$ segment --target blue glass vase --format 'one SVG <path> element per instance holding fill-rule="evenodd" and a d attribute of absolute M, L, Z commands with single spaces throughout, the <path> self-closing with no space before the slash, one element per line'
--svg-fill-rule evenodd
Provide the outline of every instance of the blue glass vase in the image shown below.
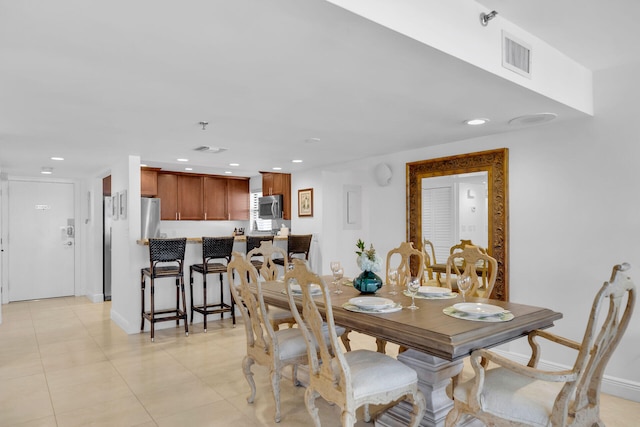
<path fill-rule="evenodd" d="M 353 280 L 353 284 L 354 288 L 365 294 L 372 294 L 382 287 L 383 283 L 381 278 L 371 271 L 364 271 Z"/>

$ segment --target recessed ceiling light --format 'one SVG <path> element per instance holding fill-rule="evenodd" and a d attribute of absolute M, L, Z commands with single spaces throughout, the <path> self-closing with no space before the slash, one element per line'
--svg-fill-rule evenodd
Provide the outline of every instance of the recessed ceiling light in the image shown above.
<path fill-rule="evenodd" d="M 230 163 L 229 166 L 236 167 L 240 166 L 240 164 L 238 163 Z"/>
<path fill-rule="evenodd" d="M 304 140 L 306 141 L 304 142 L 309 143 L 316 143 L 320 142 L 320 138 L 308 138 Z"/>
<path fill-rule="evenodd" d="M 41 172 L 41 174 L 52 174 L 53 172 L 53 168 L 49 167 L 42 167 Z"/>
<path fill-rule="evenodd" d="M 56 156 L 52 157 L 49 159 L 56 161 L 62 161 L 65 159 L 62 157 L 54 157 Z"/>
<path fill-rule="evenodd" d="M 295 159 L 291 161 L 293 162 L 291 163 L 301 163 L 304 161 L 299 159 Z"/>
<path fill-rule="evenodd" d="M 474 119 L 470 119 L 465 121 L 464 123 L 468 125 L 475 126 L 479 125 L 483 125 L 490 121 L 489 119 L 485 118 L 476 118 Z"/>
<path fill-rule="evenodd" d="M 282 168 L 280 167 L 273 167 L 272 170 L 282 170 Z"/>
<path fill-rule="evenodd" d="M 507 122 L 511 125 L 529 125 L 538 124 L 550 121 L 556 118 L 558 114 L 552 113 L 538 113 L 536 114 L 532 114 L 520 116 L 512 119 Z"/>
<path fill-rule="evenodd" d="M 186 167 L 185 170 L 187 171 L 191 171 L 194 169 L 190 167 Z"/>
<path fill-rule="evenodd" d="M 178 158 L 177 161 L 182 162 L 188 162 L 189 160 L 185 158 Z"/>
<path fill-rule="evenodd" d="M 226 171 L 223 173 L 228 174 L 232 174 L 232 171 Z"/>

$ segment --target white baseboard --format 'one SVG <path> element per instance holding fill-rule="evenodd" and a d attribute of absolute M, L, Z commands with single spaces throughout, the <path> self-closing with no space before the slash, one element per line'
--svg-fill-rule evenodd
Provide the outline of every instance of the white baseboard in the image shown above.
<path fill-rule="evenodd" d="M 104 294 L 100 293 L 98 294 L 90 294 L 84 295 L 93 303 L 97 303 L 104 302 Z"/>
<path fill-rule="evenodd" d="M 636 402 L 640 402 L 640 383 L 627 380 L 616 377 L 605 375 L 602 381 L 601 391 L 607 394 Z M 508 358 L 522 364 L 526 364 L 529 360 L 529 356 L 505 351 L 497 349 L 493 349 L 493 351 L 506 358 Z M 537 364 L 540 369 L 553 371 L 554 370 L 559 370 L 572 369 L 570 367 L 546 361 L 541 361 Z"/>

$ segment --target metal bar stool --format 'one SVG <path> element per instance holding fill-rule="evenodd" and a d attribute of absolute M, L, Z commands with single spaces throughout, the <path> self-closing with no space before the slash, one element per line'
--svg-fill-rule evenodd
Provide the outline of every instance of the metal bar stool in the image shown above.
<path fill-rule="evenodd" d="M 141 268 L 141 295 L 142 299 L 141 322 L 141 331 L 144 331 L 144 320 L 147 319 L 150 323 L 151 342 L 154 342 L 154 331 L 156 322 L 175 320 L 178 326 L 180 319 L 184 319 L 185 335 L 188 336 L 187 314 L 184 281 L 183 268 L 186 244 L 186 238 L 177 238 L 175 239 L 149 239 L 150 268 Z M 175 278 L 176 292 L 176 309 L 155 310 L 155 282 L 156 278 Z M 150 311 L 145 312 L 145 291 L 146 277 L 150 277 Z M 182 309 L 180 309 L 180 292 L 182 296 Z"/>
<path fill-rule="evenodd" d="M 231 312 L 234 327 L 236 323 L 235 315 L 234 302 L 232 298 L 230 304 L 224 303 L 224 297 L 223 274 L 227 274 L 227 265 L 231 259 L 234 241 L 234 237 L 202 237 L 202 254 L 203 260 L 201 264 L 195 264 L 190 266 L 190 270 L 191 314 L 191 323 L 193 323 L 194 311 L 204 315 L 204 332 L 207 332 L 207 316 L 210 314 L 220 314 L 222 320 L 225 312 Z M 213 274 L 218 272 L 220 280 L 220 303 L 207 303 L 207 274 Z M 203 303 L 200 305 L 194 305 L 193 278 L 194 272 L 203 275 Z"/>

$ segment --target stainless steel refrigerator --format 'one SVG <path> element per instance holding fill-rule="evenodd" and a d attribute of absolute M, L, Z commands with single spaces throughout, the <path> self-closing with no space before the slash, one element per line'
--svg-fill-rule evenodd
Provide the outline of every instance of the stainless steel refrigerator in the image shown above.
<path fill-rule="evenodd" d="M 141 198 L 141 239 L 144 239 L 160 237 L 160 216 L 161 198 Z"/>

